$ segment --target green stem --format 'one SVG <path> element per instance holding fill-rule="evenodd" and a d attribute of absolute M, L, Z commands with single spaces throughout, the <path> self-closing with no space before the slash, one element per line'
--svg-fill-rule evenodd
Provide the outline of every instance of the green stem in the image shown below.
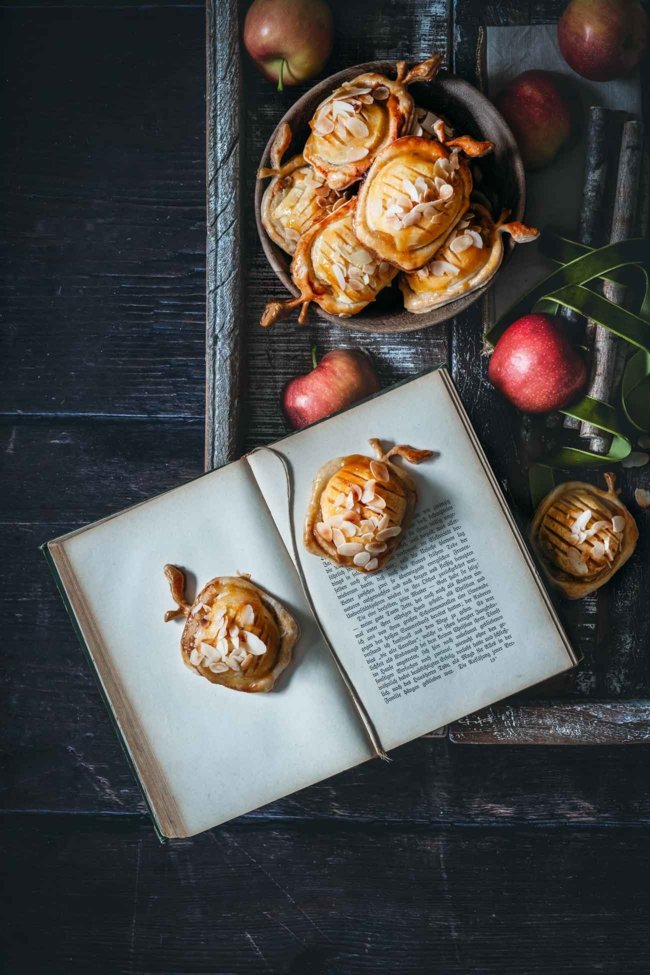
<path fill-rule="evenodd" d="M 317 350 L 315 345 L 314 344 L 311 348 L 311 352 L 312 364 L 314 369 L 316 368 L 318 364 L 317 355 Z"/>
<path fill-rule="evenodd" d="M 286 63 L 286 59 L 282 58 L 279 73 L 277 89 L 281 93 L 284 89 L 283 76 Z"/>

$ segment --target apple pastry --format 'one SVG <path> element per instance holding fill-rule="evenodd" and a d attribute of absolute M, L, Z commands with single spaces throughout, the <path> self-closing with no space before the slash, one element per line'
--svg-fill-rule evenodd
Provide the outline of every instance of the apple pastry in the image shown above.
<path fill-rule="evenodd" d="M 634 552 L 639 534 L 634 518 L 619 498 L 616 490 L 614 473 L 605 473 L 606 491 L 584 482 L 566 482 L 555 488 L 539 505 L 530 528 L 530 537 L 534 550 L 549 581 L 571 599 L 577 599 L 601 587 L 618 571 Z"/>
<path fill-rule="evenodd" d="M 182 661 L 192 670 L 209 681 L 238 691 L 251 692 L 266 692 L 272 689 L 278 677 L 290 662 L 293 648 L 299 635 L 297 623 L 282 604 L 250 581 L 248 576 L 217 577 L 204 586 L 191 605 L 185 599 L 185 575 L 177 566 L 165 565 L 165 571 L 177 609 L 166 612 L 165 622 L 178 617 L 185 617 L 186 621 L 181 640 Z"/>
<path fill-rule="evenodd" d="M 300 306 L 299 322 L 304 323 L 310 301 L 314 302 L 330 315 L 347 316 L 356 314 L 376 298 L 377 294 L 391 282 L 397 273 L 397 269 L 387 262 L 377 258 L 373 252 L 360 244 L 353 231 L 353 216 L 357 201 L 354 197 L 315 225 L 299 239 L 291 266 L 292 278 L 300 294 L 295 298 L 282 301 L 269 301 L 263 313 L 260 323 L 265 327 L 271 326 L 284 312 Z"/>
<path fill-rule="evenodd" d="M 375 453 L 375 458 L 358 454 L 332 459 L 319 470 L 314 480 L 304 528 L 304 544 L 307 550 L 336 564 L 363 572 L 372 573 L 382 568 L 399 545 L 404 531 L 413 513 L 417 498 L 416 484 L 410 473 L 390 459 L 399 456 L 415 465 L 433 456 L 431 450 L 419 450 L 407 445 L 396 445 L 385 453 L 380 440 L 373 438 L 369 442 Z"/>
<path fill-rule="evenodd" d="M 378 151 L 393 142 L 410 129 L 414 113 L 414 102 L 406 87 L 415 81 L 428 81 L 435 77 L 439 69 L 441 58 L 437 55 L 409 70 L 405 62 L 398 62 L 395 80 L 373 72 L 362 74 L 339 87 L 319 105 L 310 123 L 311 132 L 304 149 L 304 158 L 322 175 L 328 186 L 337 191 L 344 190 L 360 179 L 372 163 Z"/>
<path fill-rule="evenodd" d="M 282 159 L 291 141 L 291 130 L 285 122 L 279 129 L 270 151 L 271 168 L 263 168 L 258 171 L 258 179 L 273 177 L 263 195 L 261 206 L 261 218 L 263 226 L 273 241 L 286 252 L 292 255 L 301 236 L 337 206 L 343 205 L 345 199 L 325 184 L 323 177 L 299 155 L 293 157 L 283 164 Z"/>
<path fill-rule="evenodd" d="M 468 208 L 473 183 L 468 165 L 457 150 L 448 151 L 439 141 L 413 136 L 406 136 L 389 145 L 377 155 L 360 190 L 354 220 L 354 231 L 360 242 L 384 260 L 408 272 L 421 267 L 429 261 Z"/>
<path fill-rule="evenodd" d="M 517 222 L 506 223 L 509 212 L 503 211 L 498 221 L 494 222 L 488 210 L 478 203 L 473 203 L 472 207 L 464 213 L 461 220 L 447 237 L 443 245 L 424 266 L 410 273 L 399 276 L 399 285 L 404 297 L 404 306 L 410 312 L 420 314 L 445 304 L 463 295 L 482 287 L 488 283 L 500 266 L 504 252 L 502 234 L 507 233 L 518 243 L 528 242 L 537 238 L 539 231 Z"/>

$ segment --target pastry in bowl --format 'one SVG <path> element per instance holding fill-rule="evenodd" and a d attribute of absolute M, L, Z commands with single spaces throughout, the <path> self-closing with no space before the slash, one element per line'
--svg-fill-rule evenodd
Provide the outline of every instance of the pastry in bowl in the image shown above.
<path fill-rule="evenodd" d="M 433 256 L 467 209 L 473 184 L 469 167 L 458 150 L 449 151 L 437 140 L 408 136 L 397 140 L 378 154 L 360 189 L 354 220 L 354 231 L 359 241 L 383 259 L 406 272 L 422 266 Z"/>
<path fill-rule="evenodd" d="M 261 218 L 264 228 L 275 243 L 291 256 L 294 252 L 299 238 L 337 206 L 343 205 L 345 199 L 325 184 L 323 177 L 299 155 L 293 157 L 283 164 L 282 159 L 291 141 L 291 130 L 286 123 L 280 127 L 270 152 L 271 167 L 259 169 L 258 179 L 273 177 L 262 197 Z"/>
<path fill-rule="evenodd" d="M 314 480 L 304 528 L 304 544 L 307 550 L 336 564 L 365 573 L 375 572 L 384 566 L 398 546 L 414 510 L 417 498 L 416 484 L 410 473 L 390 459 L 399 456 L 415 465 L 433 456 L 431 450 L 419 450 L 407 445 L 396 445 L 385 453 L 380 440 L 373 438 L 369 442 L 375 453 L 375 458 L 358 454 L 337 458 L 326 463 L 318 472 Z"/>
<path fill-rule="evenodd" d="M 186 621 L 181 640 L 182 660 L 191 670 L 213 683 L 243 692 L 266 692 L 272 689 L 278 677 L 290 662 L 293 648 L 299 635 L 297 623 L 282 604 L 250 581 L 247 576 L 217 577 L 204 586 L 191 605 L 185 600 L 185 575 L 177 566 L 165 565 L 165 573 L 169 581 L 172 596 L 178 608 L 165 613 L 165 621 L 184 616 Z"/>
<path fill-rule="evenodd" d="M 503 211 L 498 221 L 494 222 L 488 210 L 480 204 L 474 203 L 447 237 L 443 245 L 423 267 L 399 277 L 399 286 L 403 294 L 405 308 L 412 313 L 421 314 L 486 285 L 494 275 L 502 262 L 504 251 L 502 234 L 509 234 L 515 242 L 521 243 L 535 240 L 539 233 L 535 228 L 529 228 L 518 222 L 507 222 L 508 211 Z"/>
<path fill-rule="evenodd" d="M 378 258 L 371 250 L 360 244 L 353 231 L 353 216 L 357 201 L 354 197 L 324 218 L 301 237 L 297 245 L 291 267 L 292 278 L 299 292 L 298 297 L 282 301 L 270 301 L 263 312 L 261 323 L 265 328 L 271 325 L 285 312 L 300 306 L 299 322 L 304 322 L 309 304 L 313 301 L 328 313 L 339 316 L 355 315 L 376 298 L 377 294 L 391 282 L 397 273 L 397 268 Z"/>
<path fill-rule="evenodd" d="M 325 99 L 317 108 L 310 122 L 311 133 L 304 148 L 304 158 L 316 169 L 331 188 L 338 191 L 344 190 L 360 179 L 372 163 L 377 152 L 408 131 L 412 123 L 414 102 L 406 87 L 416 81 L 429 81 L 437 75 L 441 60 L 440 56 L 435 56 L 409 70 L 405 62 L 398 62 L 396 80 L 374 72 L 364 73 L 346 82 Z"/>

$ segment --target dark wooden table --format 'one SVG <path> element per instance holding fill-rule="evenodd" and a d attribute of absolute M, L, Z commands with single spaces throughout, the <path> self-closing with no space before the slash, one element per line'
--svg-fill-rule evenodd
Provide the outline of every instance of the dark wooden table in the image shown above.
<path fill-rule="evenodd" d="M 204 14 L 202 4 L 87 4 L 2 6 L 2 356 L 0 360 L 3 588 L 2 779 L 4 973 L 80 973 L 441 973 L 506 975 L 647 972 L 649 887 L 650 751 L 646 746 L 573 748 L 472 747 L 426 738 L 399 749 L 391 766 L 373 762 L 190 841 L 160 846 L 37 546 L 46 539 L 199 474 L 203 457 L 205 267 Z M 282 418 L 261 408 L 279 392 L 287 370 L 271 341 L 252 350 L 247 441 L 268 440 L 283 432 Z M 508 22 L 501 5 L 485 5 L 486 20 Z M 407 349 L 432 340 L 416 334 L 405 341 Z M 522 15 L 536 19 L 533 2 Z"/>

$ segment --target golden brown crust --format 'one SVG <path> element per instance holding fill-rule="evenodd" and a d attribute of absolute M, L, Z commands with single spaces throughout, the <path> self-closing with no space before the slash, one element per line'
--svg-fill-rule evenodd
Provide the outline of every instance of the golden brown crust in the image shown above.
<path fill-rule="evenodd" d="M 311 132 L 304 149 L 305 159 L 320 172 L 329 186 L 340 192 L 361 178 L 371 165 L 378 151 L 400 137 L 410 127 L 414 110 L 414 102 L 406 87 L 416 81 L 430 80 L 436 75 L 440 65 L 440 56 L 435 56 L 407 72 L 405 62 L 398 62 L 396 80 L 373 72 L 362 74 L 341 86 L 320 104 L 310 123 Z M 356 133 L 347 131 L 344 146 L 336 132 L 346 127 L 342 116 L 352 116 L 360 120 Z M 341 103 L 351 107 L 352 111 L 341 108 Z"/>
<path fill-rule="evenodd" d="M 458 152 L 451 155 L 439 141 L 415 136 L 404 136 L 378 153 L 360 190 L 354 221 L 354 230 L 359 240 L 384 260 L 405 271 L 410 271 L 423 266 L 432 257 L 467 209 L 472 188 L 472 178 L 469 168 Z"/>
<path fill-rule="evenodd" d="M 290 663 L 293 649 L 299 634 L 297 623 L 281 603 L 244 576 L 214 578 L 202 588 L 191 606 L 183 601 L 187 618 L 181 638 L 181 652 L 184 665 L 210 682 L 236 690 L 250 693 L 270 691 L 281 673 Z M 226 618 L 230 620 L 238 634 L 249 634 L 263 641 L 266 651 L 260 654 L 247 653 L 242 661 L 233 660 L 234 669 L 217 664 L 220 672 L 215 672 L 201 653 L 201 646 L 215 646 L 214 636 L 209 633 L 217 628 L 212 616 L 220 608 L 226 611 Z M 166 566 L 165 571 L 171 582 L 169 569 L 173 570 L 176 600 L 181 579 L 184 588 L 184 573 L 174 566 Z M 255 619 L 243 624 L 241 614 L 248 611 Z M 172 618 L 168 612 L 164 619 Z"/>
<path fill-rule="evenodd" d="M 407 445 L 399 445 L 385 453 L 379 440 L 370 440 L 375 452 L 375 458 L 359 454 L 336 458 L 323 465 L 314 478 L 304 526 L 303 543 L 311 554 L 326 558 L 334 564 L 365 573 L 374 573 L 384 566 L 397 548 L 414 512 L 417 499 L 416 483 L 410 472 L 392 462 L 390 456 L 401 456 L 413 463 L 419 463 L 432 456 L 432 451 L 415 449 Z"/>
<path fill-rule="evenodd" d="M 529 530 L 530 541 L 539 563 L 549 582 L 570 599 L 578 599 L 604 586 L 631 556 L 635 549 L 639 532 L 634 518 L 619 498 L 615 488 L 615 475 L 606 472 L 607 491 L 597 488 L 590 484 L 577 481 L 565 482 L 554 489 L 539 504 Z M 585 512 L 585 532 L 576 525 L 575 516 Z M 595 551 L 596 544 L 601 549 L 608 544 L 610 538 L 614 539 L 609 555 Z M 620 523 L 613 522 L 618 516 Z M 578 575 L 576 566 L 581 569 Z"/>

